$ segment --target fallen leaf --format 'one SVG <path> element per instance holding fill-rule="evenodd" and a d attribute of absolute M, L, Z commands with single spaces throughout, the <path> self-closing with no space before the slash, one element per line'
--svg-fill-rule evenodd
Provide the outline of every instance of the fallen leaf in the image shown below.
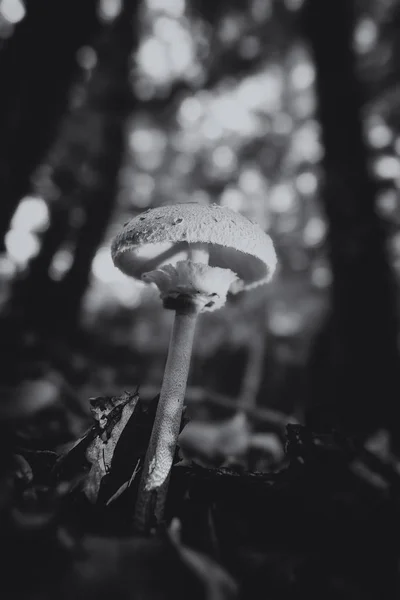
<path fill-rule="evenodd" d="M 271 466 L 281 464 L 285 457 L 285 453 L 283 443 L 277 434 L 270 432 L 260 432 L 251 435 L 250 443 L 249 444 L 252 450 L 265 460 Z"/>
<path fill-rule="evenodd" d="M 181 545 L 178 549 L 181 559 L 198 578 L 203 585 L 204 593 L 204 600 L 234 600 L 237 596 L 237 585 L 233 579 L 218 563 L 208 556 L 192 549 L 186 546 Z"/>
<path fill-rule="evenodd" d="M 15 386 L 0 386 L 0 394 L 2 401 L 0 405 L 0 418 L 8 420 L 11 419 L 21 419 L 29 417 L 38 412 L 54 405 L 59 397 L 59 388 L 53 381 L 43 378 L 41 379 L 24 381 Z"/>
<path fill-rule="evenodd" d="M 32 481 L 33 477 L 32 468 L 28 462 L 23 456 L 19 454 L 14 454 L 13 458 L 15 466 L 15 475 L 17 479 L 26 485 Z"/>
<path fill-rule="evenodd" d="M 220 565 L 199 553 L 171 540 L 170 536 L 164 535 L 159 537 L 145 538 L 138 537 L 132 538 L 86 537 L 80 542 L 80 550 L 71 568 L 59 584 L 60 589 L 57 595 L 61 600 L 70 600 L 78 598 L 105 600 L 111 598 L 115 600 L 125 600 L 132 598 L 143 600 L 185 600 L 189 597 L 193 600 L 233 600 L 237 597 L 236 584 Z"/>
<path fill-rule="evenodd" d="M 91 410 L 93 415 L 97 422 L 96 434 L 93 440 L 89 444 L 86 450 L 86 457 L 91 466 L 90 470 L 84 482 L 83 491 L 90 502 L 95 503 L 97 500 L 102 480 L 109 472 L 117 443 L 123 431 L 134 411 L 139 399 L 138 393 L 130 394 L 126 393 L 119 397 L 91 399 Z"/>
<path fill-rule="evenodd" d="M 131 478 L 123 483 L 118 489 L 109 499 L 106 504 L 106 506 L 108 506 L 122 495 L 122 493 L 128 489 L 132 483 L 140 468 L 140 461 L 139 459 L 132 474 Z"/>
<path fill-rule="evenodd" d="M 182 528 L 180 520 L 176 518 L 171 521 L 168 531 L 169 540 L 179 555 L 182 561 L 196 577 L 201 582 L 204 595 L 204 600 L 232 600 L 237 597 L 238 590 L 236 582 L 233 579 L 217 562 L 210 557 L 181 543 L 181 532 Z"/>
<path fill-rule="evenodd" d="M 220 466 L 229 459 L 242 457 L 248 451 L 250 440 L 250 429 L 246 415 L 242 411 L 231 418 L 221 422 L 212 422 L 190 421 L 180 434 L 178 442 L 182 456 L 185 461 L 190 460 L 204 467 L 213 466 Z"/>

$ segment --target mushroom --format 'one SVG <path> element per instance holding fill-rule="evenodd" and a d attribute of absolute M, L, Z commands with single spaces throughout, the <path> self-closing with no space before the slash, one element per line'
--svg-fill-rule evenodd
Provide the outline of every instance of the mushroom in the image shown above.
<path fill-rule="evenodd" d="M 128 222 L 112 242 L 112 257 L 115 265 L 126 274 L 157 285 L 165 308 L 175 310 L 175 316 L 157 411 L 141 477 L 135 511 L 134 525 L 137 530 L 148 531 L 153 524 L 159 524 L 163 517 L 167 489 L 179 433 L 196 323 L 199 313 L 220 309 L 225 303 L 228 292 L 236 293 L 242 290 L 250 289 L 269 281 L 276 267 L 276 255 L 271 239 L 259 226 L 240 214 L 215 204 L 207 206 L 191 203 L 185 203 L 150 209 Z M 185 259 L 172 264 L 165 264 L 171 257 L 183 254 Z M 149 252 L 154 257 L 149 259 Z"/>

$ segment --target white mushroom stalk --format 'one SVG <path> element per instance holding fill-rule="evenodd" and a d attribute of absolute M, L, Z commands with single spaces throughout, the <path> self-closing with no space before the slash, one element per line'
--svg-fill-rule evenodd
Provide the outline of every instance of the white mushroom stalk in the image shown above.
<path fill-rule="evenodd" d="M 147 531 L 151 526 L 160 523 L 163 517 L 169 479 L 179 434 L 195 331 L 198 316 L 201 312 L 218 309 L 225 303 L 228 290 L 232 282 L 236 280 L 236 276 L 232 271 L 189 261 L 181 261 L 174 266 L 168 265 L 142 276 L 143 280 L 155 283 L 159 288 L 165 307 L 175 309 L 175 316 L 160 396 L 154 424 L 142 472 L 139 488 L 134 521 L 135 529 L 141 531 Z"/>
<path fill-rule="evenodd" d="M 197 263 L 201 263 L 208 264 L 209 260 L 209 252 L 207 244 L 199 243 L 191 244 L 189 243 L 188 253 L 188 257 L 192 262 Z"/>
<path fill-rule="evenodd" d="M 276 266 L 276 255 L 271 238 L 257 225 L 238 213 L 217 205 L 204 206 L 194 203 L 187 203 L 150 209 L 132 219 L 114 239 L 112 245 L 112 257 L 116 266 L 126 274 L 157 285 L 165 308 L 175 310 L 175 317 L 157 412 L 142 472 L 135 512 L 135 528 L 146 532 L 162 521 L 167 489 L 180 427 L 197 317 L 202 312 L 216 310 L 224 305 L 228 294 L 250 289 L 270 281 Z M 162 266 L 169 258 L 181 253 L 184 248 L 189 259 Z M 146 250 L 153 249 L 159 245 L 160 252 L 150 259 L 146 258 Z"/>

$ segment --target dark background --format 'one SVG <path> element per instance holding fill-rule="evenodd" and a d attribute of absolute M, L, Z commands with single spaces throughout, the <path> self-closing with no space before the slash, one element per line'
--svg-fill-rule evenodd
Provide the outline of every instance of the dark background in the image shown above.
<path fill-rule="evenodd" d="M 152 399 L 160 388 L 172 317 L 163 309 L 156 290 L 123 276 L 112 265 L 109 243 L 125 222 L 149 207 L 188 201 L 217 202 L 256 220 L 273 238 L 280 263 L 272 284 L 231 298 L 222 310 L 202 316 L 198 326 L 187 398 L 231 410 L 237 403 L 269 409 L 268 415 L 299 422 L 322 434 L 337 431 L 365 440 L 372 435 L 396 452 L 400 444 L 400 376 L 398 338 L 400 251 L 400 34 L 400 6 L 398 0 L 142 0 L 0 0 L 0 416 L 5 428 L 14 419 L 33 419 L 27 438 L 32 447 L 53 449 L 80 436 L 89 422 L 89 397 L 115 395 L 140 386 L 144 401 Z"/>
<path fill-rule="evenodd" d="M 5 404 L 11 401 L 23 382 L 30 386 L 32 399 L 44 385 L 50 402 L 58 402 L 66 385 L 85 410 L 88 396 L 115 392 L 140 385 L 149 398 L 160 383 L 171 324 L 154 291 L 123 276 L 113 267 L 109 253 L 110 239 L 126 221 L 148 207 L 183 201 L 218 202 L 257 220 L 273 237 L 279 258 L 279 270 L 272 285 L 234 298 L 225 309 L 203 318 L 198 329 L 189 394 L 208 390 L 232 399 L 242 397 L 305 419 L 309 409 L 321 428 L 335 419 L 352 428 L 386 427 L 397 421 L 398 375 L 398 338 L 399 196 L 398 24 L 399 8 L 397 1 L 316 1 L 187 2 L 179 0 L 139 2 L 114 0 L 93 1 L 5 0 L 0 4 L 0 98 L 1 380 Z"/>

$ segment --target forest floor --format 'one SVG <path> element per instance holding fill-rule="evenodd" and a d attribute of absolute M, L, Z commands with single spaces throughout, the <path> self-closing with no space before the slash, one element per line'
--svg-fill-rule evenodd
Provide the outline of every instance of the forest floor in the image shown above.
<path fill-rule="evenodd" d="M 173 469 L 166 514 L 166 524 L 148 537 L 136 535 L 131 526 L 139 472 L 150 433 L 156 402 L 144 407 L 137 392 L 114 398 L 91 399 L 92 420 L 85 433 L 76 439 L 68 407 L 46 408 L 33 415 L 3 418 L 0 490 L 0 515 L 2 558 L 1 597 L 8 600 L 99 599 L 103 598 L 156 600 L 196 598 L 210 600 L 267 598 L 271 600 L 292 599 L 301 597 L 345 600 L 399 598 L 400 570 L 400 468 L 382 431 L 363 445 L 339 432 L 321 436 L 300 425 L 287 425 L 280 462 L 262 470 L 266 442 L 255 459 L 248 450 L 244 461 L 223 460 L 227 442 L 219 439 L 217 451 L 199 460 L 183 460 L 180 454 Z M 237 437 L 235 416 L 227 425 Z"/>

